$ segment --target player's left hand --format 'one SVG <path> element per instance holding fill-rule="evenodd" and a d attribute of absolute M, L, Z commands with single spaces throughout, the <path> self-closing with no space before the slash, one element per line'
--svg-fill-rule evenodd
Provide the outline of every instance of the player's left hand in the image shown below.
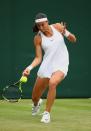
<path fill-rule="evenodd" d="M 62 29 L 61 33 L 64 34 L 65 32 L 65 30 L 67 26 L 65 22 L 61 22 L 61 31 Z"/>

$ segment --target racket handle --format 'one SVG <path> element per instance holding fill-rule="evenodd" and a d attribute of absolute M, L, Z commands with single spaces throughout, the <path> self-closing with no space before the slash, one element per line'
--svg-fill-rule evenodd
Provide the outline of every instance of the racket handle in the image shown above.
<path fill-rule="evenodd" d="M 16 85 L 20 83 L 20 79 L 19 81 L 16 82 L 12 85 Z"/>

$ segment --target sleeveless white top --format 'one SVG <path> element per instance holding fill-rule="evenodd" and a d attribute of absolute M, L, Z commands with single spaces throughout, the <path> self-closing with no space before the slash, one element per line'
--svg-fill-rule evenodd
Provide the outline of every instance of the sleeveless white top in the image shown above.
<path fill-rule="evenodd" d="M 53 35 L 50 37 L 45 36 L 42 32 L 39 32 L 41 36 L 42 40 L 41 46 L 42 44 L 42 50 L 43 48 L 45 55 L 44 53 L 43 60 L 38 71 L 37 75 L 42 78 L 51 78 L 52 74 L 57 71 L 59 70 L 63 72 L 65 76 L 67 75 L 69 62 L 69 57 L 67 48 L 64 41 L 64 38 L 60 32 L 55 29 L 56 28 L 51 25 L 52 31 L 53 31 Z"/>

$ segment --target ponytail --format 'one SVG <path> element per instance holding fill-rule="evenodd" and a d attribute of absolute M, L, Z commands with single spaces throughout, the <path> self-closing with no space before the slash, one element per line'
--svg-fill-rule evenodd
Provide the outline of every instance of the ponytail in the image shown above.
<path fill-rule="evenodd" d="M 39 30 L 36 24 L 35 23 L 32 29 L 34 33 L 37 33 Z"/>

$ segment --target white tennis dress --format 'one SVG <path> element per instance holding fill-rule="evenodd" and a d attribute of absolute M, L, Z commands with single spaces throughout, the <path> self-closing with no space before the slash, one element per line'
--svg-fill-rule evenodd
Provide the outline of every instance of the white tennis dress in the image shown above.
<path fill-rule="evenodd" d="M 55 29 L 56 28 L 51 25 L 52 30 L 53 32 L 53 36 L 49 37 L 45 36 L 42 32 L 39 32 L 41 36 L 42 40 L 41 46 L 42 44 L 42 50 L 43 48 L 45 55 L 44 53 L 43 60 L 38 71 L 37 75 L 42 78 L 51 78 L 52 74 L 57 71 L 62 71 L 66 77 L 68 70 L 69 60 L 69 56 L 67 48 L 64 41 L 64 38 L 60 32 Z"/>

